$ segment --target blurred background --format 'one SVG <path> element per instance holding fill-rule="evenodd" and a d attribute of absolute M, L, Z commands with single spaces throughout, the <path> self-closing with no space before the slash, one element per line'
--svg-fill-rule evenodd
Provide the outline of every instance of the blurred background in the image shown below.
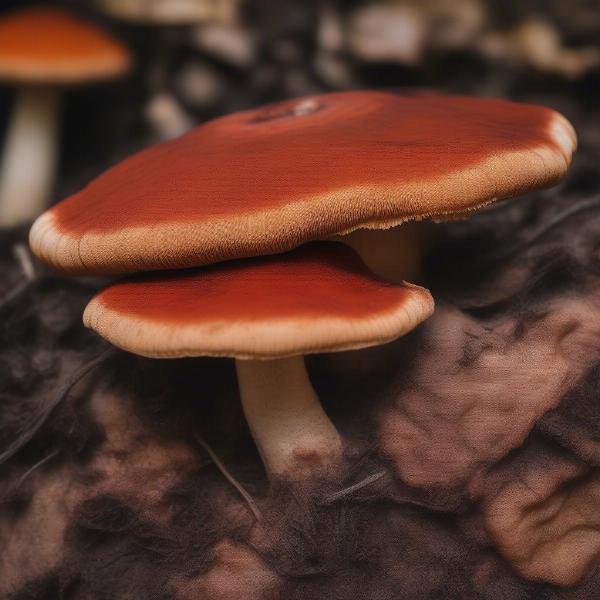
<path fill-rule="evenodd" d="M 583 178 L 570 181 L 596 190 L 599 177 L 593 157 L 600 141 L 600 3 L 596 0 L 357 0 L 353 1 L 215 0 L 67 0 L 41 4 L 62 7 L 85 20 L 93 22 L 127 46 L 136 60 L 132 72 L 116 82 L 75 87 L 67 93 L 62 127 L 61 158 L 53 198 L 62 198 L 117 161 L 143 147 L 180 134 L 192 126 L 219 115 L 289 97 L 354 88 L 428 88 L 453 93 L 503 97 L 553 106 L 573 121 L 580 136 L 581 148 L 577 161 Z M 0 86 L 0 136 L 4 133 L 12 96 L 12 88 Z M 40 4 L 19 0 L 3 1 L 0 18 L 12 10 Z"/>

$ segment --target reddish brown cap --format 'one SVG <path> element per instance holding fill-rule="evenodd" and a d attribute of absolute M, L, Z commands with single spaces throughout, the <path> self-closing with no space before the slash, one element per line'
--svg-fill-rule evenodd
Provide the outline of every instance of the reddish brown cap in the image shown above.
<path fill-rule="evenodd" d="M 240 358 L 274 358 L 301 354 L 353 349 L 386 343 L 406 333 L 432 314 L 434 303 L 427 289 L 412 285 L 392 285 L 373 276 L 354 252 L 343 244 L 323 242 L 308 245 L 286 254 L 235 261 L 201 269 L 140 275 L 109 286 L 92 299 L 84 312 L 84 323 L 115 345 L 136 354 L 153 357 L 224 356 Z"/>
<path fill-rule="evenodd" d="M 6 14 L 0 18 L 0 80 L 33 84 L 72 84 L 115 77 L 127 71 L 130 65 L 130 56 L 125 48 L 93 25 L 82 22 L 59 9 L 37 7 Z"/>
<path fill-rule="evenodd" d="M 568 120 L 550 109 L 498 100 L 420 94 L 403 96 L 377 92 L 345 92 L 289 101 L 227 116 L 204 124 L 182 137 L 141 152 L 106 172 L 81 191 L 42 215 L 33 226 L 30 239 L 33 250 L 41 258 L 60 269 L 75 273 L 114 273 L 195 266 L 236 258 L 287 251 L 305 242 L 365 228 L 387 228 L 408 220 L 463 214 L 495 200 L 553 184 L 566 172 L 577 141 Z"/>

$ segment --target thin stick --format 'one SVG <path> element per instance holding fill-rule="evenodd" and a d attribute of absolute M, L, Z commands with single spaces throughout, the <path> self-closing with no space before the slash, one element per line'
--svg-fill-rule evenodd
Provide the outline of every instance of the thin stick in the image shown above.
<path fill-rule="evenodd" d="M 245 489 L 232 475 L 224 464 L 214 452 L 208 444 L 199 433 L 195 433 L 195 438 L 197 441 L 210 457 L 225 478 L 237 491 L 245 501 L 257 521 L 261 521 L 262 517 L 261 513 L 250 494 Z"/>
<path fill-rule="evenodd" d="M 520 240 L 516 244 L 504 251 L 492 253 L 475 262 L 475 267 L 488 264 L 501 259 L 506 260 L 510 259 L 520 252 L 524 251 L 534 243 L 551 231 L 566 220 L 581 213 L 598 208 L 599 203 L 598 198 L 592 197 L 584 200 L 573 206 L 570 206 L 552 217 L 549 221 L 538 226 L 537 229 L 524 240 Z"/>
<path fill-rule="evenodd" d="M 331 504 L 353 493 L 378 481 L 387 475 L 387 471 L 379 471 L 352 485 L 330 495 L 324 499 L 323 504 Z"/>
<path fill-rule="evenodd" d="M 14 489 L 18 489 L 23 483 L 33 472 L 55 456 L 58 452 L 58 450 L 55 450 L 36 463 L 25 472 L 18 481 Z"/>
<path fill-rule="evenodd" d="M 68 396 L 73 387 L 80 381 L 95 367 L 106 358 L 109 353 L 112 352 L 112 348 L 108 348 L 84 365 L 78 370 L 55 398 L 45 406 L 42 409 L 22 431 L 20 435 L 0 454 L 0 465 L 4 464 L 28 444 L 34 437 L 51 416 L 57 408 Z"/>
<path fill-rule="evenodd" d="M 28 247 L 24 243 L 20 242 L 13 246 L 13 254 L 19 264 L 26 279 L 30 281 L 35 278 L 35 268 Z"/>
<path fill-rule="evenodd" d="M 9 291 L 5 296 L 0 299 L 0 310 L 1 310 L 10 305 L 17 297 L 31 286 L 33 280 L 25 280 Z"/>
<path fill-rule="evenodd" d="M 34 281 L 36 277 L 35 268 L 29 252 L 26 246 L 21 243 L 17 243 L 12 248 L 13 254 L 19 265 L 24 276 L 25 280 L 8 292 L 4 297 L 0 299 L 0 310 L 7 306 L 31 285 Z"/>

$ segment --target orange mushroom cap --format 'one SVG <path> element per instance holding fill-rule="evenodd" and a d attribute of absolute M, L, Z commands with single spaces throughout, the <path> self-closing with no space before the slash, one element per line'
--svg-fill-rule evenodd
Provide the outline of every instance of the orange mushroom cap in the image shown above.
<path fill-rule="evenodd" d="M 160 358 L 194 356 L 226 356 L 238 358 L 276 358 L 309 353 L 354 349 L 388 342 L 408 332 L 432 314 L 434 305 L 430 294 L 426 289 L 409 284 L 393 285 L 376 278 L 349 247 L 335 242 L 322 242 L 307 245 L 286 254 L 234 261 L 200 269 L 138 275 L 109 286 L 94 297 L 84 311 L 84 323 L 118 347 L 140 355 Z"/>
<path fill-rule="evenodd" d="M 566 172 L 576 145 L 575 133 L 566 119 L 551 109 L 499 100 L 419 94 L 405 96 L 367 91 L 338 93 L 288 101 L 223 117 L 202 125 L 182 137 L 154 147 L 133 156 L 101 175 L 81 191 L 43 214 L 33 226 L 30 239 L 33 250 L 41 258 L 60 269 L 75 273 L 116 273 L 197 266 L 235 258 L 283 252 L 309 241 L 349 232 L 358 228 L 387 228 L 409 220 L 463 214 L 495 200 L 553 184 Z"/>
<path fill-rule="evenodd" d="M 121 45 L 92 24 L 82 22 L 60 9 L 35 7 L 10 13 L 0 18 L 0 80 L 33 84 L 72 84 L 115 77 L 127 71 L 131 61 L 128 51 Z"/>

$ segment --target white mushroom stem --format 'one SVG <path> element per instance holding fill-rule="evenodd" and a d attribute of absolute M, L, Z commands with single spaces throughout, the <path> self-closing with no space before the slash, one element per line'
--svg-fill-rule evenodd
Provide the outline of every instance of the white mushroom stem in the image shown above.
<path fill-rule="evenodd" d="M 58 90 L 30 87 L 24 87 L 17 92 L 6 134 L 0 168 L 0 225 L 11 226 L 26 222 L 38 216 L 47 206 L 53 183 L 58 153 L 57 144 L 61 110 L 61 94 Z"/>
<path fill-rule="evenodd" d="M 251 431 L 270 477 L 281 476 L 297 480 L 321 472 L 341 460 L 342 444 L 339 434 L 323 410 L 318 397 L 309 379 L 302 356 L 265 361 L 253 360 L 236 360 L 239 389 L 243 408 Z"/>
<path fill-rule="evenodd" d="M 405 280 L 415 283 L 422 281 L 422 257 L 429 242 L 431 223 L 427 221 L 411 221 L 386 230 L 360 229 L 337 239 L 353 248 L 360 256 L 370 270 L 379 276 L 391 282 L 398 283 Z"/>

